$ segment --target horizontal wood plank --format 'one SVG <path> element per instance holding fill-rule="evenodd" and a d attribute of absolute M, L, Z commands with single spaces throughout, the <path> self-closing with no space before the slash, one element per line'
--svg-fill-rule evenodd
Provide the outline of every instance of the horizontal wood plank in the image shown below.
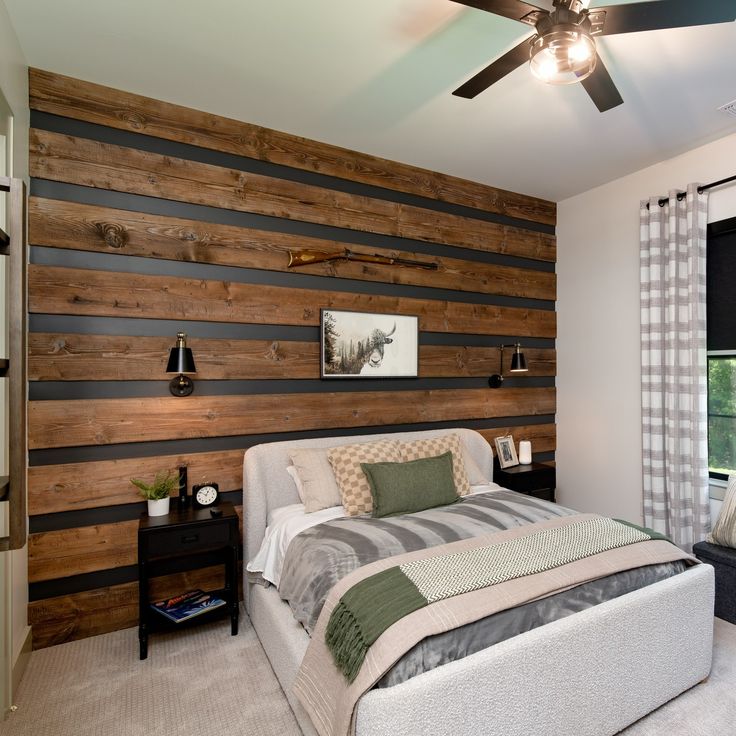
<path fill-rule="evenodd" d="M 30 467 L 28 473 L 28 502 L 30 516 L 140 502 L 138 491 L 130 482 L 130 478 L 151 478 L 160 470 L 175 470 L 186 465 L 188 485 L 215 480 L 223 492 L 242 489 L 243 449 L 229 451 L 197 453 L 37 466 Z"/>
<path fill-rule="evenodd" d="M 544 337 L 555 337 L 557 315 L 552 311 L 444 301 L 315 290 L 164 276 L 156 276 L 34 265 L 29 267 L 29 312 L 40 313 L 171 319 L 173 315 L 185 320 L 290 325 L 319 325 L 321 307 L 327 308 L 418 315 L 421 331 Z"/>
<path fill-rule="evenodd" d="M 33 632 L 33 648 L 38 649 L 138 625 L 138 582 L 133 582 L 33 601 L 28 606 L 29 621 Z M 222 587 L 223 566 L 215 566 L 151 579 L 150 585 L 151 599 L 156 600 L 172 596 L 187 590 L 199 588 L 206 590 Z M 230 626 L 226 621 L 223 626 Z"/>
<path fill-rule="evenodd" d="M 385 425 L 547 414 L 555 413 L 555 388 L 505 388 L 501 390 L 485 389 L 449 389 L 418 391 L 369 392 L 343 392 L 273 395 L 205 396 L 110 399 L 31 401 L 29 405 L 29 439 L 31 449 L 65 447 L 204 437 L 213 437 L 352 427 L 376 427 Z"/>
<path fill-rule="evenodd" d="M 143 380 L 160 381 L 168 379 L 165 372 L 169 351 L 175 342 L 173 337 L 156 337 L 39 333 L 30 333 L 29 338 L 29 379 L 35 381 Z M 271 379 L 319 379 L 319 344 L 315 342 L 289 341 L 205 339 L 189 337 L 187 342 L 195 357 L 198 380 Z M 483 377 L 499 372 L 500 356 L 499 348 L 429 345 L 421 345 L 419 351 L 419 377 Z M 556 362 L 554 349 L 524 348 L 529 370 L 523 377 L 554 376 Z M 509 358 L 507 354 L 504 368 L 509 368 Z"/>
<path fill-rule="evenodd" d="M 342 192 L 282 179 L 182 159 L 51 132 L 33 129 L 30 134 L 30 175 L 39 178 L 190 203 L 331 226 L 547 261 L 556 261 L 555 236 L 520 228 Z"/>
<path fill-rule="evenodd" d="M 556 205 L 552 202 L 514 193 L 486 185 L 357 152 L 134 94 L 36 69 L 29 69 L 30 108 L 66 117 L 292 167 L 509 216 L 554 225 L 556 220 Z"/>
<path fill-rule="evenodd" d="M 139 521 L 135 520 L 101 524 L 29 534 L 28 560 L 28 576 L 31 583 L 137 564 L 137 536 Z M 235 506 L 240 522 L 242 533 L 242 506 Z"/>
<path fill-rule="evenodd" d="M 556 299 L 556 274 L 548 272 L 444 257 L 432 257 L 410 251 L 362 246 L 299 235 L 224 225 L 33 197 L 30 202 L 30 244 L 77 250 L 288 272 L 295 272 L 334 277 L 549 300 Z M 288 267 L 290 250 L 311 249 L 333 255 L 344 253 L 346 248 L 357 254 L 408 259 L 437 265 L 436 270 L 352 261 L 334 261 L 292 268 Z"/>
<path fill-rule="evenodd" d="M 37 533 L 29 535 L 28 560 L 28 574 L 30 583 L 137 564 L 137 540 L 138 520 L 120 522 Z"/>

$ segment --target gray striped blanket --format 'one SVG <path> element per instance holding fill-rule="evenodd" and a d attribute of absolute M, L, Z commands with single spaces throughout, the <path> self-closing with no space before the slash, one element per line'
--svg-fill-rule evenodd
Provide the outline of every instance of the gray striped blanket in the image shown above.
<path fill-rule="evenodd" d="M 336 583 L 358 567 L 395 555 L 471 538 L 540 521 L 571 515 L 577 513 L 558 505 L 509 491 L 495 491 L 463 497 L 458 503 L 416 513 L 380 519 L 365 517 L 341 518 L 312 527 L 294 538 L 288 548 L 279 586 L 279 593 L 289 604 L 296 618 L 311 634 L 329 592 Z"/>

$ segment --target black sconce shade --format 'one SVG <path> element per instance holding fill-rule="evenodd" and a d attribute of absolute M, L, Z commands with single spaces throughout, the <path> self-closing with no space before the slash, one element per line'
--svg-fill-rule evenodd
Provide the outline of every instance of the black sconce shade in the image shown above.
<path fill-rule="evenodd" d="M 524 354 L 520 350 L 520 345 L 518 342 L 515 347 L 516 348 L 511 360 L 510 372 L 527 372 L 528 370 L 527 363 Z"/>
<path fill-rule="evenodd" d="M 504 348 L 510 347 L 514 347 L 515 351 L 512 356 L 511 365 L 509 371 L 515 373 L 528 372 L 528 366 L 524 355 L 520 349 L 520 342 L 513 345 L 503 345 L 499 346 L 500 356 L 500 366 L 499 373 L 489 376 L 489 386 L 492 388 L 500 388 L 504 382 L 503 371 L 503 354 Z"/>
<path fill-rule="evenodd" d="M 172 395 L 179 397 L 188 396 L 193 392 L 194 386 L 192 380 L 183 374 L 192 374 L 196 373 L 196 368 L 191 349 L 186 346 L 186 334 L 180 331 L 177 335 L 177 343 L 175 347 L 171 348 L 166 371 L 168 373 L 179 374 L 169 382 L 169 388 Z"/>

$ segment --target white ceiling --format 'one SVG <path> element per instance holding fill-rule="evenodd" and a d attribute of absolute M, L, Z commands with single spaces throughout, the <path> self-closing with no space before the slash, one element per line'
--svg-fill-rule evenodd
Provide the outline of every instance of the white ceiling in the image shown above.
<path fill-rule="evenodd" d="M 550 87 L 534 80 L 525 65 L 472 101 L 453 97 L 451 91 L 529 33 L 528 26 L 445 0 L 43 0 L 4 0 L 29 65 L 443 172 L 558 201 L 736 130 L 736 120 L 715 109 L 736 97 L 736 23 L 606 37 L 598 41 L 599 50 L 626 104 L 601 115 L 580 86 Z"/>

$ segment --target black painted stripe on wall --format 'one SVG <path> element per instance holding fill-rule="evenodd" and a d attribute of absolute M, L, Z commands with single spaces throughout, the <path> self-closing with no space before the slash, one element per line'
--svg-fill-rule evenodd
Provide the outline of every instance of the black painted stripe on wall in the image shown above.
<path fill-rule="evenodd" d="M 130 565 L 44 581 L 29 583 L 29 602 L 121 584 L 138 581 L 137 565 Z M 183 559 L 157 560 L 157 575 L 169 574 L 186 571 L 193 568 L 192 562 Z M 205 552 L 198 554 L 196 569 L 223 564 L 223 555 L 216 552 Z M 242 559 L 242 548 L 239 555 Z"/>
<path fill-rule="evenodd" d="M 105 316 L 61 315 L 35 313 L 29 315 L 29 332 L 35 332 L 155 337 L 172 336 L 172 341 L 179 330 L 194 338 L 319 342 L 319 326 L 299 326 L 210 322 L 179 320 L 109 317 Z M 470 335 L 459 333 L 437 333 L 421 331 L 419 335 L 419 345 L 433 345 L 483 347 L 491 347 L 517 342 L 528 348 L 555 348 L 555 339 L 514 336 Z"/>
<path fill-rule="evenodd" d="M 352 244 L 412 251 L 430 256 L 444 256 L 499 265 L 506 265 L 548 272 L 555 271 L 555 263 L 417 240 L 282 218 L 140 195 L 36 178 L 31 178 L 30 195 L 149 214 L 174 217 L 213 223 L 319 238 Z"/>
<path fill-rule="evenodd" d="M 525 220 L 376 186 L 348 180 L 320 173 L 223 152 L 188 144 L 69 118 L 31 109 L 30 123 L 32 127 L 63 134 L 198 162 L 292 181 L 348 193 L 396 202 L 475 219 L 509 225 L 548 234 L 555 234 L 554 226 Z"/>
<path fill-rule="evenodd" d="M 261 443 L 303 439 L 312 439 L 336 436 L 349 436 L 453 428 L 460 426 L 479 430 L 500 427 L 555 423 L 554 415 L 531 416 L 470 420 L 452 420 L 430 423 L 403 424 L 387 426 L 372 425 L 360 427 L 230 436 L 220 437 L 166 440 L 135 443 L 125 443 L 110 445 L 37 449 L 29 451 L 29 465 L 33 466 L 117 459 L 240 449 L 244 449 Z"/>
<path fill-rule="evenodd" d="M 146 502 L 82 509 L 78 510 L 37 515 L 29 517 L 29 533 L 32 534 L 81 527 L 91 526 L 139 519 L 146 510 Z M 221 493 L 221 500 L 230 502 L 235 506 L 242 505 L 242 489 Z M 173 496 L 170 503 L 175 504 L 177 496 Z"/>
<path fill-rule="evenodd" d="M 202 396 L 309 393 L 421 390 L 488 388 L 488 377 L 368 379 L 219 379 L 198 381 L 195 374 L 194 379 L 196 394 Z M 168 385 L 171 378 L 164 375 L 145 381 L 38 381 L 29 383 L 29 400 L 62 400 L 85 399 L 128 398 L 170 396 Z M 526 378 L 517 378 L 510 375 L 504 378 L 504 388 L 554 387 L 555 379 L 551 376 L 534 376 Z"/>

